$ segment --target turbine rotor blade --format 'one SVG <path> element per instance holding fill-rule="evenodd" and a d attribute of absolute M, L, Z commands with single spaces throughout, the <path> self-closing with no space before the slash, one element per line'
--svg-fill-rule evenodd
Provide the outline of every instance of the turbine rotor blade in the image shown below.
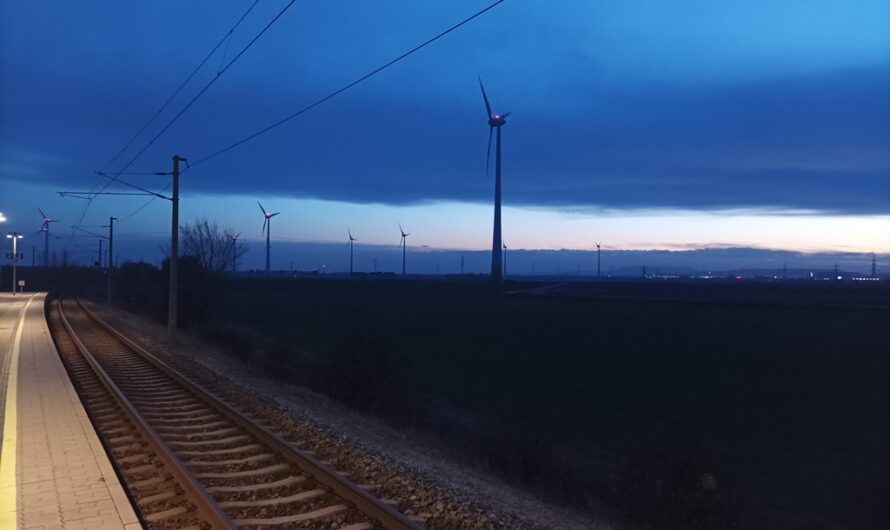
<path fill-rule="evenodd" d="M 261 236 L 264 235 L 265 235 L 267 224 L 268 226 L 269 220 L 270 219 L 266 218 L 264 220 L 263 227 L 261 232 Z"/>
<path fill-rule="evenodd" d="M 280 214 L 280 212 L 274 212 L 276 213 L 268 214 L 269 219 L 270 218 L 276 216 Z"/>
<path fill-rule="evenodd" d="M 505 119 L 512 113 L 512 110 L 501 115 L 502 118 Z"/>
<path fill-rule="evenodd" d="M 265 216 L 267 214 L 266 210 L 265 210 L 259 201 L 257 201 L 257 203 L 261 209 L 261 210 Z"/>
<path fill-rule="evenodd" d="M 488 116 L 489 117 L 493 116 L 492 115 L 492 111 L 491 106 L 488 99 L 480 76 L 479 79 L 479 83 L 482 93 L 486 108 Z"/>
<path fill-rule="evenodd" d="M 45 219 L 47 219 L 47 217 L 43 211 L 39 207 L 37 208 L 41 216 Z"/>

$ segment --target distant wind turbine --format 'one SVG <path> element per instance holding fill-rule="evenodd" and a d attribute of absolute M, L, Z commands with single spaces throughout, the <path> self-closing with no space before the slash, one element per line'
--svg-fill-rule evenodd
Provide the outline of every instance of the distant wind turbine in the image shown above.
<path fill-rule="evenodd" d="M 600 275 L 600 270 L 601 260 L 600 261 L 601 254 L 601 244 L 598 242 L 595 243 L 597 250 L 597 276 L 599 279 Z"/>
<path fill-rule="evenodd" d="M 406 273 L 406 238 L 412 234 L 406 233 L 405 232 L 399 223 L 399 227 L 401 235 L 401 239 L 400 244 L 402 248 L 403 257 L 402 270 L 403 277 Z"/>
<path fill-rule="evenodd" d="M 270 274 L 270 240 L 271 222 L 271 218 L 279 214 L 281 212 L 269 213 L 266 211 L 258 200 L 257 202 L 264 216 L 263 228 L 261 234 L 266 234 L 266 274 Z"/>
<path fill-rule="evenodd" d="M 501 219 L 501 127 L 506 123 L 506 119 L 511 113 L 497 114 L 493 112 L 480 77 L 479 82 L 485 104 L 490 132 L 488 142 L 486 165 L 486 173 L 488 173 L 490 161 L 492 135 L 497 129 L 496 150 L 495 189 L 494 225 L 492 249 L 491 278 L 496 281 L 501 280 L 503 276 L 501 252 L 502 248 Z"/>
<path fill-rule="evenodd" d="M 47 268 L 49 261 L 49 234 L 50 224 L 53 222 L 58 222 L 61 220 L 55 219 L 51 219 L 38 207 L 38 211 L 42 218 L 43 224 L 39 232 L 44 232 L 44 247 L 43 266 Z"/>
<path fill-rule="evenodd" d="M 233 247 L 232 264 L 232 272 L 234 273 L 236 270 L 237 246 L 237 239 L 240 237 L 241 233 L 235 234 L 226 234 L 231 239 Z"/>
<path fill-rule="evenodd" d="M 354 246 L 354 243 L 356 240 L 351 233 L 351 232 L 348 228 L 348 243 L 350 254 L 349 276 L 352 277 L 353 273 Z"/>

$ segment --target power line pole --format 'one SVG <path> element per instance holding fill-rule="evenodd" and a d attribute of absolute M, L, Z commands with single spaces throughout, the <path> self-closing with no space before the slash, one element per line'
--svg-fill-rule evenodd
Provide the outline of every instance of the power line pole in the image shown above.
<path fill-rule="evenodd" d="M 33 267 L 35 266 L 36 256 L 36 246 L 32 245 L 32 260 L 31 267 Z"/>
<path fill-rule="evenodd" d="M 175 154 L 172 158 L 173 163 L 172 182 L 172 210 L 171 243 L 170 270 L 169 285 L 168 308 L 168 340 L 173 341 L 177 326 L 178 290 L 178 264 L 179 250 L 178 246 L 179 232 L 179 162 L 188 160 Z"/>
<path fill-rule="evenodd" d="M 101 271 L 102 267 L 103 257 L 103 238 L 100 237 L 99 242 L 98 258 L 97 259 L 96 264 L 99 270 Z"/>
<path fill-rule="evenodd" d="M 106 289 L 107 293 L 107 303 L 111 305 L 112 296 L 114 268 L 113 257 L 113 242 L 114 240 L 113 233 L 115 217 L 109 217 L 109 233 L 108 237 L 109 241 L 108 249 L 107 268 L 107 285 Z"/>
<path fill-rule="evenodd" d="M 871 277 L 873 278 L 877 278 L 876 260 L 876 256 L 874 252 L 872 255 L 871 272 Z"/>

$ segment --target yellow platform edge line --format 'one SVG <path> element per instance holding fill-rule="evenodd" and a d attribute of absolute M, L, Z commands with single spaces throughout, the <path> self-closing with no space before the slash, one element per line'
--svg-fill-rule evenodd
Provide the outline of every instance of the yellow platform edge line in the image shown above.
<path fill-rule="evenodd" d="M 3 433 L 3 444 L 0 456 L 0 530 L 13 530 L 17 528 L 17 494 L 16 471 L 17 437 L 17 384 L 20 347 L 27 310 L 31 303 L 37 295 L 33 294 L 22 310 L 12 349 L 8 377 Z"/>

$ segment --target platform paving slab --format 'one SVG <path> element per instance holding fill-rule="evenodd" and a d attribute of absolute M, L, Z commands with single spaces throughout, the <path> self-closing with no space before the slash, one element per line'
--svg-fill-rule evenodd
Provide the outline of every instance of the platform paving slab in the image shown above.
<path fill-rule="evenodd" d="M 121 529 L 134 530 L 142 527 L 72 385 L 51 339 L 44 315 L 45 294 L 41 293 L 33 296 L 16 324 L 11 347 L 3 355 L 9 357 L 6 386 L 6 415 L 3 427 L 4 446 L 15 443 L 14 456 L 10 447 L 5 447 L 0 465 L 0 499 L 0 526 L 0 530 L 12 529 Z M 6 317 L 19 311 L 0 312 Z M 10 303 L 5 299 L 0 299 L 0 304 Z"/>

